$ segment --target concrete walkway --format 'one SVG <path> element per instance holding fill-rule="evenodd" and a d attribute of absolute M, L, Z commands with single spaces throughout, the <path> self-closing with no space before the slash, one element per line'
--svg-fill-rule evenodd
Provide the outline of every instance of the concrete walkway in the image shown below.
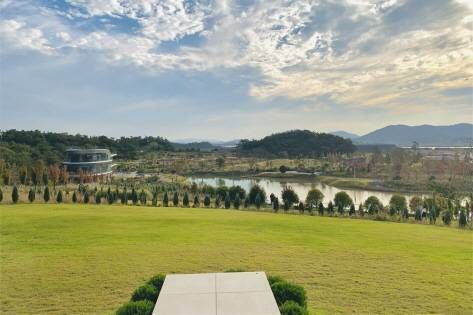
<path fill-rule="evenodd" d="M 264 272 L 230 272 L 225 273 L 185 274 L 175 274 L 167 275 L 153 312 L 153 315 L 280 315 L 277 305 Z"/>

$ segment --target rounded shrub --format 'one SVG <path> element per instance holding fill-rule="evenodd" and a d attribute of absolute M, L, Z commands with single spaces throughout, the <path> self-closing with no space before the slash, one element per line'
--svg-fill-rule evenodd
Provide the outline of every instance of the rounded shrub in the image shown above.
<path fill-rule="evenodd" d="M 293 301 L 287 301 L 281 305 L 279 309 L 281 314 L 282 315 L 308 315 L 308 311 L 303 307 Z"/>
<path fill-rule="evenodd" d="M 152 315 L 153 309 L 155 304 L 148 300 L 141 300 L 139 301 L 133 301 L 126 303 L 117 310 L 116 315 Z"/>
<path fill-rule="evenodd" d="M 298 285 L 293 284 L 285 281 L 279 281 L 270 286 L 278 305 L 279 306 L 283 305 L 286 301 L 293 301 L 305 308 L 306 306 L 306 293 L 304 288 Z"/>
<path fill-rule="evenodd" d="M 134 292 L 131 299 L 133 301 L 148 300 L 154 303 L 156 302 L 158 296 L 158 292 L 157 288 L 153 285 L 149 284 L 145 284 L 134 291 Z"/>
<path fill-rule="evenodd" d="M 270 285 L 271 286 L 276 283 L 279 282 L 283 282 L 285 281 L 282 277 L 273 275 L 269 275 L 267 278 Z"/>
<path fill-rule="evenodd" d="M 159 274 L 154 276 L 146 283 L 155 287 L 157 291 L 157 295 L 159 295 L 159 293 L 163 285 L 165 279 L 165 275 L 161 274 Z"/>

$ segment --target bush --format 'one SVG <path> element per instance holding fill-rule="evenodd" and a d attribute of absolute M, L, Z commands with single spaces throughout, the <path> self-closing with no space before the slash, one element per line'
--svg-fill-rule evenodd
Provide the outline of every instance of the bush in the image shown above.
<path fill-rule="evenodd" d="M 146 283 L 153 286 L 156 288 L 158 296 L 161 289 L 162 287 L 165 279 L 165 275 L 161 274 L 159 274 L 154 276 Z"/>
<path fill-rule="evenodd" d="M 276 283 L 279 282 L 284 282 L 285 280 L 279 276 L 271 275 L 270 274 L 267 278 L 270 285 L 271 286 Z"/>
<path fill-rule="evenodd" d="M 306 293 L 303 287 L 283 281 L 279 281 L 270 286 L 278 305 L 279 306 L 283 305 L 286 301 L 293 301 L 305 308 L 306 306 Z"/>
<path fill-rule="evenodd" d="M 77 203 L 77 196 L 76 191 L 74 191 L 72 197 L 72 201 L 73 203 Z"/>
<path fill-rule="evenodd" d="M 266 198 L 266 193 L 264 189 L 260 186 L 258 185 L 254 185 L 250 190 L 248 196 L 250 203 L 250 204 L 254 204 L 257 205 L 257 196 L 259 196 L 260 200 L 260 204 L 261 202 L 265 202 Z"/>
<path fill-rule="evenodd" d="M 95 196 L 95 200 L 96 204 L 100 204 L 101 202 L 101 196 L 100 192 L 97 192 Z"/>
<path fill-rule="evenodd" d="M 293 301 L 287 301 L 279 308 L 281 315 L 308 315 L 308 311 L 304 308 L 295 302 Z"/>
<path fill-rule="evenodd" d="M 17 203 L 19 199 L 19 195 L 18 188 L 15 186 L 14 185 L 12 192 L 12 199 L 13 203 Z"/>
<path fill-rule="evenodd" d="M 204 198 L 204 205 L 205 207 L 209 207 L 211 202 L 209 194 L 208 196 L 207 194 Z"/>
<path fill-rule="evenodd" d="M 59 190 L 57 194 L 56 201 L 58 203 L 62 203 L 63 201 L 63 195 L 61 190 Z"/>
<path fill-rule="evenodd" d="M 153 285 L 149 284 L 146 284 L 142 286 L 135 290 L 131 298 L 131 301 L 149 300 L 150 301 L 154 303 L 155 303 L 158 297 L 159 292 L 158 294 L 157 288 Z"/>
<path fill-rule="evenodd" d="M 182 202 L 184 207 L 188 207 L 189 205 L 189 197 L 187 192 L 185 192 L 183 197 L 183 201 Z"/>
<path fill-rule="evenodd" d="M 32 188 L 30 188 L 28 195 L 28 199 L 30 202 L 30 203 L 34 202 L 35 198 L 35 190 Z"/>
<path fill-rule="evenodd" d="M 0 188 L 0 203 L 3 199 L 3 192 Z"/>
<path fill-rule="evenodd" d="M 84 192 L 83 202 L 86 204 L 89 202 L 89 194 L 87 190 Z"/>
<path fill-rule="evenodd" d="M 132 301 L 125 304 L 117 310 L 116 315 L 151 315 L 153 311 L 154 305 L 155 304 L 147 300 L 142 300 L 140 301 Z"/>
<path fill-rule="evenodd" d="M 466 226 L 467 224 L 467 219 L 466 214 L 464 210 L 461 210 L 460 215 L 459 213 L 459 218 L 458 223 L 459 221 L 459 227 L 462 228 Z"/>
<path fill-rule="evenodd" d="M 337 207 L 341 206 L 344 208 L 348 207 L 353 204 L 353 200 L 352 199 L 345 191 L 337 192 L 334 198 L 334 203 Z"/>
<path fill-rule="evenodd" d="M 225 197 L 224 204 L 225 209 L 229 209 L 231 205 L 231 200 L 229 195 L 228 195 Z"/>
<path fill-rule="evenodd" d="M 445 225 L 450 225 L 452 220 L 453 216 L 452 212 L 449 210 L 447 210 L 442 213 L 442 220 Z"/>

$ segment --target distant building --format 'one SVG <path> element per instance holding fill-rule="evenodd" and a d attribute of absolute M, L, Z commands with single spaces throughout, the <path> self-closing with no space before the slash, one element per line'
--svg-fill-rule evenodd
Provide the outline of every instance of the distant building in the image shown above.
<path fill-rule="evenodd" d="M 71 177 L 78 177 L 82 174 L 86 174 L 94 176 L 108 176 L 112 174 L 113 158 L 117 154 L 113 154 L 107 149 L 68 149 L 66 152 L 66 159 L 63 163 Z"/>

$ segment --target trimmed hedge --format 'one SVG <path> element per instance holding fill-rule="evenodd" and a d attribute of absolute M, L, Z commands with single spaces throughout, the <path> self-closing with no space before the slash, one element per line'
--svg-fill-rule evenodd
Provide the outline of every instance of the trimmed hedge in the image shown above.
<path fill-rule="evenodd" d="M 148 300 L 154 303 L 156 302 L 158 296 L 158 292 L 156 287 L 150 284 L 146 284 L 142 286 L 135 290 L 131 298 L 131 302 L 132 301 Z"/>
<path fill-rule="evenodd" d="M 281 315 L 308 315 L 308 311 L 297 303 L 293 301 L 287 301 L 281 305 L 279 309 L 281 313 Z"/>
<path fill-rule="evenodd" d="M 152 315 L 152 314 L 154 307 L 154 303 L 148 300 L 142 300 L 138 301 L 131 301 L 126 303 L 117 310 L 116 315 Z"/>

